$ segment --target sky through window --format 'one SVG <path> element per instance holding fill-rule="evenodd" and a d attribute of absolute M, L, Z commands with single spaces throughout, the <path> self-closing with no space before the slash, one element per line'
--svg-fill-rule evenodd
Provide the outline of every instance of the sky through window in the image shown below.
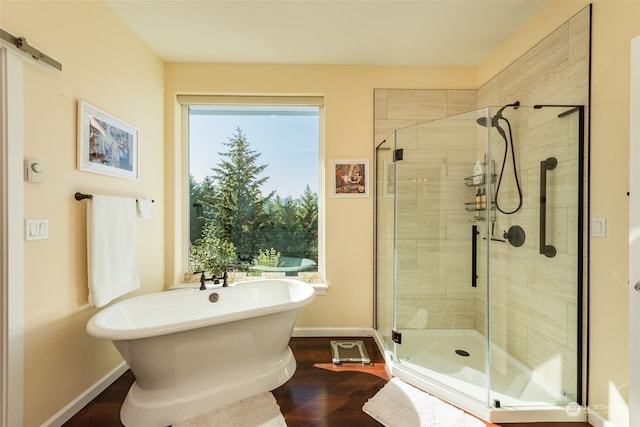
<path fill-rule="evenodd" d="M 208 176 L 214 175 L 210 169 L 219 163 L 220 157 L 218 153 L 226 151 L 224 144 L 237 133 L 237 127 L 242 130 L 252 149 L 261 153 L 255 165 L 269 164 L 263 174 L 269 178 L 262 188 L 264 196 L 274 191 L 281 197 L 300 198 L 307 184 L 313 192 L 318 193 L 319 107 L 294 107 L 272 106 L 267 107 L 221 106 L 191 106 L 189 116 L 189 167 L 190 173 L 198 183 Z"/>

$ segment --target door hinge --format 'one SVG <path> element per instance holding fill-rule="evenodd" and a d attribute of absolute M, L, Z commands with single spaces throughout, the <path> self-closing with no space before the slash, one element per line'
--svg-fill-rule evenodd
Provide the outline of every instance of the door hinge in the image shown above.
<path fill-rule="evenodd" d="M 402 334 L 399 332 L 392 330 L 392 341 L 398 344 L 401 344 L 402 338 Z"/>
<path fill-rule="evenodd" d="M 393 155 L 393 159 L 394 163 L 396 161 L 403 160 L 403 149 L 395 149 Z"/>

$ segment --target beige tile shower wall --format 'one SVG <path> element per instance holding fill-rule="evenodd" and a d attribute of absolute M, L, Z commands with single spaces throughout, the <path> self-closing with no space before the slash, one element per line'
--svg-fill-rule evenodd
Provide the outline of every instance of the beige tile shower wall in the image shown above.
<path fill-rule="evenodd" d="M 376 89 L 374 93 L 375 123 L 375 144 L 377 145 L 388 137 L 394 130 L 411 126 L 416 124 L 470 111 L 476 109 L 476 90 L 434 90 L 388 89 Z"/>
<path fill-rule="evenodd" d="M 567 173 L 576 170 L 579 159 L 575 150 L 575 136 L 567 133 L 577 118 L 575 114 L 553 124 L 567 127 L 563 130 L 544 125 L 539 113 L 530 123 L 513 123 L 516 128 L 529 130 L 514 137 L 522 142 L 517 157 L 524 199 L 522 212 L 515 218 L 499 217 L 496 226 L 498 235 L 516 223 L 524 228 L 529 240 L 526 246 L 516 251 L 493 245 L 491 255 L 492 280 L 491 325 L 494 342 L 547 379 L 557 388 L 571 393 L 575 392 L 576 328 L 578 307 L 574 282 L 577 270 L 577 190 L 566 185 L 577 181 Z M 590 16 L 588 9 L 584 9 L 477 90 L 477 104 L 475 91 L 413 90 L 375 90 L 375 137 L 378 144 L 393 130 L 483 107 L 503 105 L 517 100 L 523 105 L 546 104 L 588 105 Z M 420 211 L 417 195 L 401 202 L 402 219 L 412 228 L 399 231 L 398 253 L 401 260 L 398 273 L 404 288 L 399 296 L 399 326 L 408 328 L 439 327 L 457 328 L 474 327 L 484 333 L 486 308 L 486 283 L 481 279 L 471 294 L 475 296 L 473 307 L 469 309 L 465 279 L 468 264 L 461 236 L 449 239 L 448 234 L 438 245 L 432 237 L 442 237 L 456 229 L 450 226 L 455 215 L 465 215 L 459 210 L 448 209 L 449 203 L 463 207 L 469 196 L 457 190 L 445 192 L 447 200 L 424 200 L 422 207 L 441 205 L 441 213 Z M 557 247 L 558 255 L 551 260 L 538 253 L 538 194 L 540 157 L 547 158 L 550 148 L 563 165 L 550 175 L 548 216 L 551 220 L 546 239 Z M 516 190 L 506 183 L 502 193 L 505 205 L 512 206 Z M 471 164 L 487 150 L 479 141 L 472 158 L 466 160 Z M 446 260 L 444 269 L 433 268 L 452 249 L 456 260 Z M 408 194 L 418 194 L 419 189 L 407 182 L 398 184 Z M 478 277 L 486 276 L 486 264 L 478 263 Z M 427 221 L 431 228 L 415 228 Z M 494 159 L 501 156 L 500 150 L 495 148 Z M 429 179 L 436 179 L 434 170 Z"/>
<path fill-rule="evenodd" d="M 576 141 L 577 113 L 558 120 L 549 116 L 558 112 L 544 109 L 526 116 L 510 113 L 516 118 L 513 127 L 524 131 L 515 134 L 517 162 L 524 200 L 522 211 L 510 216 L 498 214 L 496 227 L 500 234 L 514 224 L 523 226 L 528 239 L 522 248 L 514 248 L 509 245 L 493 245 L 491 251 L 491 318 L 492 340 L 559 389 L 574 394 L 576 387 L 576 344 L 577 302 L 576 279 L 578 271 L 577 223 L 578 211 L 577 171 L 579 161 Z M 518 100 L 523 105 L 548 104 L 588 105 L 589 65 L 589 9 L 584 9 L 516 61 L 478 89 L 478 106 L 503 105 Z M 540 162 L 551 155 L 558 158 L 559 166 L 548 173 L 547 242 L 557 247 L 558 255 L 552 259 L 539 254 L 539 196 Z M 483 332 L 485 321 L 485 292 L 477 292 L 476 325 Z M 514 206 L 517 195 L 514 184 L 507 183 L 499 199 L 507 206 Z M 503 148 L 495 145 L 493 158 L 501 165 Z"/>
<path fill-rule="evenodd" d="M 389 138 L 389 133 L 398 128 L 397 142 L 404 150 L 404 160 L 399 165 L 395 193 L 387 195 L 382 202 L 387 209 L 377 220 L 389 221 L 388 201 L 397 198 L 399 227 L 397 232 L 398 328 L 475 328 L 475 290 L 470 287 L 469 216 L 463 209 L 464 203 L 474 196 L 464 185 L 464 178 L 472 173 L 475 155 L 472 149 L 476 128 L 467 124 L 466 132 L 456 123 L 435 120 L 476 109 L 476 96 L 474 90 L 405 90 L 383 89 L 375 91 L 375 134 L 377 143 Z M 378 274 L 380 291 L 378 308 L 380 323 L 388 322 L 392 315 L 390 301 L 393 295 L 389 282 L 393 279 L 387 267 L 381 266 Z M 387 246 L 393 242 L 383 242 L 385 253 L 389 253 Z M 393 259 L 387 259 L 388 265 L 392 266 Z"/>

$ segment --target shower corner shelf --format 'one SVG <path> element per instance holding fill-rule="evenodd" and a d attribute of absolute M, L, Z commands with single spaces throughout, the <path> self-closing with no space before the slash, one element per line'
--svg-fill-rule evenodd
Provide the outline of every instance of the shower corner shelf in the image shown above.
<path fill-rule="evenodd" d="M 482 214 L 486 211 L 486 202 L 473 201 L 473 202 L 464 202 L 465 210 L 470 212 L 474 212 L 474 217 L 468 221 L 475 222 L 481 222 L 486 220 L 485 215 Z M 481 187 L 485 186 L 486 178 L 484 173 L 479 175 L 473 175 L 464 178 L 464 182 L 467 187 L 474 187 L 479 190 Z M 496 206 L 494 201 L 490 201 L 490 221 L 494 222 L 496 218 L 495 216 Z M 496 175 L 491 173 L 491 184 L 495 184 L 496 180 Z"/>
<path fill-rule="evenodd" d="M 465 210 L 472 212 L 486 211 L 486 204 L 480 204 L 479 206 L 478 202 L 465 202 Z M 495 208 L 495 202 L 491 202 L 490 210 L 494 210 Z"/>
<path fill-rule="evenodd" d="M 485 177 L 484 173 L 479 175 L 475 175 L 469 176 L 464 178 L 464 182 L 466 186 L 471 187 L 478 187 L 484 185 L 485 185 Z M 496 174 L 492 174 L 491 177 L 491 183 L 495 183 L 496 178 Z"/>

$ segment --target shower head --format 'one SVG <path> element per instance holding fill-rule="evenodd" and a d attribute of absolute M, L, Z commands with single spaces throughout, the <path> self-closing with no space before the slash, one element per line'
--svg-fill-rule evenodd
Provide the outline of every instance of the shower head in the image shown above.
<path fill-rule="evenodd" d="M 477 118 L 477 123 L 482 126 L 485 127 L 487 127 L 487 117 L 483 117 L 485 116 Z M 491 125 L 494 127 L 498 127 L 498 119 L 497 121 L 496 117 L 492 117 L 491 120 Z"/>
<path fill-rule="evenodd" d="M 495 116 L 491 118 L 491 126 L 496 128 L 500 135 L 506 140 L 506 134 L 503 128 L 499 125 L 498 120 L 499 119 Z M 478 117 L 476 121 L 480 126 L 487 127 L 487 117 Z"/>

